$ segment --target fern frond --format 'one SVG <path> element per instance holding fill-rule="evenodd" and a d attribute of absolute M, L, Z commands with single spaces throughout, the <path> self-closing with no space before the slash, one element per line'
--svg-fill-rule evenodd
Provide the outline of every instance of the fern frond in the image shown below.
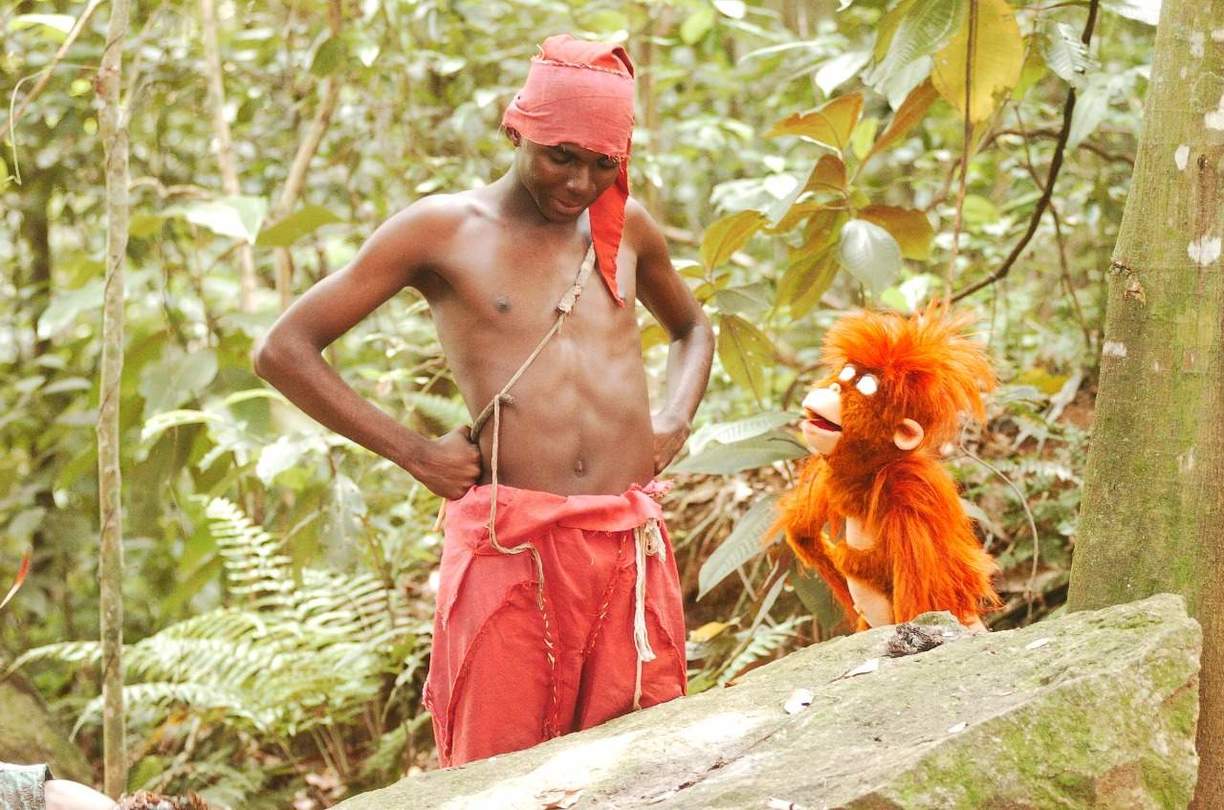
<path fill-rule="evenodd" d="M 372 702 L 383 706 L 382 692 L 391 678 L 400 689 L 405 658 L 416 663 L 409 670 L 415 673 L 424 655 L 420 639 L 427 638 L 431 627 L 410 615 L 405 595 L 369 574 L 348 575 L 311 569 L 296 573 L 282 543 L 251 521 L 232 502 L 213 498 L 204 509 L 220 553 L 230 593 L 238 603 L 182 620 L 124 649 L 127 673 L 135 682 L 124 687 L 124 698 L 133 727 L 156 725 L 182 710 L 281 744 L 319 726 L 355 723 Z M 100 654 L 96 642 L 71 642 L 28 651 L 15 665 L 42 659 L 97 662 Z M 96 698 L 81 711 L 76 727 L 100 722 L 101 698 Z"/>
<path fill-rule="evenodd" d="M 51 660 L 67 663 L 97 665 L 101 656 L 101 648 L 99 642 L 89 641 L 79 641 L 75 642 L 58 642 L 30 649 L 15 659 L 5 672 L 6 675 L 34 661 Z"/>
<path fill-rule="evenodd" d="M 771 627 L 763 624 L 756 629 L 750 642 L 722 672 L 717 682 L 721 687 L 753 663 L 775 652 L 795 635 L 795 629 L 807 616 L 797 616 Z"/>
<path fill-rule="evenodd" d="M 458 425 L 464 423 L 470 418 L 465 405 L 460 400 L 414 390 L 403 391 L 402 396 L 410 405 L 417 412 L 444 425 Z"/>
<path fill-rule="evenodd" d="M 123 691 L 124 706 L 139 707 L 145 710 L 155 708 L 163 714 L 176 706 L 181 706 L 197 714 L 215 711 L 243 721 L 258 731 L 266 731 L 271 717 L 266 714 L 262 716 L 247 711 L 241 705 L 240 695 L 232 691 L 199 684 L 190 684 L 167 682 L 151 682 L 124 686 Z M 89 702 L 79 717 L 71 733 L 73 737 L 83 726 L 101 723 L 103 697 L 99 696 Z"/>
<path fill-rule="evenodd" d="M 291 603 L 295 585 L 291 559 L 283 553 L 281 544 L 261 527 L 255 525 L 236 505 L 224 498 L 211 498 L 205 510 L 211 533 L 217 541 L 224 571 L 232 593 L 249 596 L 254 600 L 266 602 L 268 607 Z"/>

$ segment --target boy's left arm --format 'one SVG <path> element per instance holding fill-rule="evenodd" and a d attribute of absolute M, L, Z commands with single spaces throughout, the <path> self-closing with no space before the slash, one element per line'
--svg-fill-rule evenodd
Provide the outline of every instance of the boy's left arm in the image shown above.
<path fill-rule="evenodd" d="M 642 206 L 631 199 L 626 209 L 626 230 L 637 252 L 636 284 L 637 296 L 668 334 L 670 340 L 666 377 L 666 398 L 664 404 L 652 414 L 655 442 L 655 473 L 661 472 L 679 452 L 690 432 L 692 418 L 707 387 L 715 344 L 713 330 L 701 306 L 672 265 L 662 231 Z"/>

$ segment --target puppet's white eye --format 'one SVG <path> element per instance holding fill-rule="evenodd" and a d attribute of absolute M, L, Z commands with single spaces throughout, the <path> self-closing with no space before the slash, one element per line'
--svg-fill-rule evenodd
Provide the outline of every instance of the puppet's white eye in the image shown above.
<path fill-rule="evenodd" d="M 865 374 L 856 385 L 857 390 L 865 396 L 873 396 L 878 390 L 878 382 L 875 376 L 869 374 Z"/>
<path fill-rule="evenodd" d="M 838 379 L 844 382 L 849 382 L 856 376 L 857 372 L 853 365 L 846 365 L 838 375 Z"/>

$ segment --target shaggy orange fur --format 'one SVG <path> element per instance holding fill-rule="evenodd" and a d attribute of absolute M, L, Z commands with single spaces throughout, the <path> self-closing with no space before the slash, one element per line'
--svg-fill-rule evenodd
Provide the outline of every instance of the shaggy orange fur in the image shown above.
<path fill-rule="evenodd" d="M 956 435 L 962 412 L 983 421 L 985 414 L 980 391 L 994 389 L 995 377 L 983 348 L 963 334 L 972 317 L 936 302 L 913 316 L 876 312 L 851 313 L 839 319 L 824 337 L 822 359 L 833 372 L 815 387 L 830 386 L 845 365 L 878 377 L 879 391 L 867 397 L 848 384 L 841 393 L 842 434 L 828 459 L 814 454 L 805 464 L 798 485 L 782 497 L 778 524 L 801 561 L 822 576 L 857 630 L 866 628 L 847 589 L 846 575 L 867 582 L 891 598 L 894 622 L 899 623 L 931 610 L 948 610 L 966 625 L 974 622 L 984 610 L 997 609 L 1001 603 L 990 582 L 997 567 L 975 538 L 951 477 L 936 459 L 936 448 Z M 905 418 L 916 420 L 926 430 L 922 444 L 910 451 L 899 450 L 892 440 L 896 425 Z M 846 518 L 856 518 L 875 543 L 868 549 L 851 548 L 843 541 Z"/>

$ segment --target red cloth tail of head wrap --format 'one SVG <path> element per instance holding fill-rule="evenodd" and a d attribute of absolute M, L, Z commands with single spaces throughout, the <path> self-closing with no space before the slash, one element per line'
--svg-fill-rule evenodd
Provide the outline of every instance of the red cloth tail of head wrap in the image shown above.
<path fill-rule="evenodd" d="M 548 147 L 568 142 L 618 159 L 620 166 L 616 180 L 589 207 L 591 229 L 599 271 L 617 305 L 625 305 L 616 283 L 616 259 L 624 228 L 625 208 L 629 193 L 628 165 L 633 124 L 634 67 L 626 51 L 621 45 L 577 40 L 565 34 L 546 38 L 533 60 L 525 84 L 505 111 L 502 124 L 534 142 Z"/>
<path fill-rule="evenodd" d="M 629 194 L 628 159 L 620 161 L 620 166 L 616 180 L 589 208 L 591 229 L 596 254 L 597 266 L 612 296 L 618 305 L 623 306 L 625 302 L 619 292 L 616 280 L 617 257 L 625 222 L 625 210 Z"/>

